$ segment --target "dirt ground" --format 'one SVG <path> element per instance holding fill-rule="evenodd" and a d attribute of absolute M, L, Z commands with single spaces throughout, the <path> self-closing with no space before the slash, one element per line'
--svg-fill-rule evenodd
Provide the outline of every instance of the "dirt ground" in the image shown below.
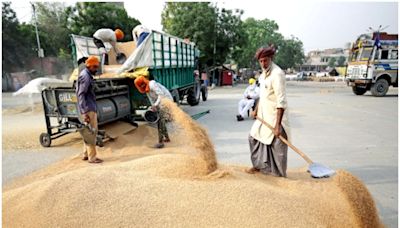
<path fill-rule="evenodd" d="M 368 93 L 363 96 L 356 96 L 352 94 L 351 89 L 338 83 L 288 82 L 288 97 L 293 143 L 309 155 L 314 160 L 327 165 L 335 169 L 345 169 L 356 175 L 365 183 L 375 199 L 379 213 L 384 223 L 390 227 L 397 227 L 397 203 L 398 199 L 397 192 L 398 177 L 397 172 L 397 123 L 397 89 L 390 88 L 389 96 L 381 98 L 372 97 Z M 73 136 L 65 141 L 56 142 L 54 147 L 44 149 L 38 145 L 38 134 L 44 131 L 44 119 L 41 113 L 34 108 L 33 112 L 17 112 L 3 111 L 3 184 L 9 183 L 13 180 L 64 158 L 77 155 L 81 151 L 79 137 Z M 217 151 L 217 157 L 220 162 L 249 166 L 250 162 L 248 151 L 247 137 L 252 121 L 236 122 L 237 103 L 246 86 L 218 88 L 209 92 L 209 100 L 195 107 L 180 106 L 189 113 L 193 114 L 210 109 L 211 113 L 198 121 L 207 128 Z M 7 94 L 3 94 L 3 108 L 14 108 L 14 104 L 24 105 L 23 100 L 12 98 Z M 289 152 L 289 168 L 303 167 L 304 163 L 296 154 Z M 13 146 L 13 140 L 24 138 L 24 145 Z"/>

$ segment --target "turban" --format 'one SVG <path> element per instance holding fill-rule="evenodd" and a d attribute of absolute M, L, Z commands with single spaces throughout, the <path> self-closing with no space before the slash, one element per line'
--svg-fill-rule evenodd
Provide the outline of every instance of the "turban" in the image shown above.
<path fill-rule="evenodd" d="M 85 65 L 88 67 L 95 66 L 99 66 L 100 64 L 98 58 L 95 56 L 89 56 L 89 58 L 85 61 Z"/>
<path fill-rule="evenodd" d="M 257 81 L 253 78 L 250 78 L 249 80 L 249 84 L 252 85 Z"/>
<path fill-rule="evenodd" d="M 122 30 L 118 29 L 117 30 L 116 28 L 115 33 L 117 40 L 122 40 L 124 38 L 124 34 Z"/>
<path fill-rule="evenodd" d="M 271 45 L 267 47 L 262 47 L 257 50 L 255 57 L 258 60 L 262 58 L 269 57 L 275 56 L 274 55 L 276 51 L 275 47 L 272 45 Z"/>
<path fill-rule="evenodd" d="M 140 93 L 146 93 L 150 91 L 149 82 L 149 80 L 143 76 L 140 76 L 135 79 L 134 83 L 136 87 Z"/>

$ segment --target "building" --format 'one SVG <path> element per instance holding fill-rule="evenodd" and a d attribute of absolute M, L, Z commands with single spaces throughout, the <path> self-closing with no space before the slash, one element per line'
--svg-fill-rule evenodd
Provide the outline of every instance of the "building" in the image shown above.
<path fill-rule="evenodd" d="M 301 71 L 305 71 L 310 72 L 308 71 L 317 72 L 326 71 L 330 70 L 329 63 L 331 58 L 335 58 L 336 62 L 340 57 L 342 57 L 346 58 L 345 59 L 344 65 L 345 63 L 346 65 L 349 54 L 349 49 L 339 48 L 330 48 L 332 49 L 319 50 L 311 51 L 307 54 L 305 63 L 300 66 L 299 69 Z M 337 61 L 336 64 L 337 66 Z"/>

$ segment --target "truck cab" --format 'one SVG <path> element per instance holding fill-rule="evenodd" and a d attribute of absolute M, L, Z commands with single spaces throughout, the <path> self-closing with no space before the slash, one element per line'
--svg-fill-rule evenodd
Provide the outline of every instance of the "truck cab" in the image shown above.
<path fill-rule="evenodd" d="M 358 37 L 351 50 L 346 73 L 346 79 L 347 85 L 352 87 L 353 93 L 357 95 L 363 95 L 369 90 L 373 96 L 385 96 L 390 86 L 398 87 L 398 34 L 377 33 L 371 34 L 373 35 L 364 34 Z"/>

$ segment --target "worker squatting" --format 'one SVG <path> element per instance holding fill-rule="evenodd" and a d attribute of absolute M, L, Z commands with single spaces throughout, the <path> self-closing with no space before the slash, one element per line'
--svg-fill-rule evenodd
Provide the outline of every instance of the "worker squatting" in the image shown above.
<path fill-rule="evenodd" d="M 286 109 L 287 108 L 285 73 L 272 61 L 276 51 L 274 46 L 270 46 L 260 48 L 255 55 L 262 69 L 262 73 L 258 79 L 258 83 L 254 78 L 249 80 L 249 85 L 244 94 L 243 99 L 239 100 L 237 120 L 242 121 L 252 108 L 255 110 L 250 113 L 253 118 L 259 118 L 274 126 L 273 132 L 260 121 L 256 120 L 252 127 L 248 138 L 252 163 L 253 167 L 247 170 L 248 173 L 260 172 L 266 174 L 271 174 L 277 176 L 286 177 L 287 161 L 287 145 L 279 139 L 280 135 L 287 139 L 289 134 L 289 127 Z M 93 129 L 97 129 L 97 122 L 95 96 L 92 86 L 93 78 L 100 66 L 98 58 L 94 56 L 90 56 L 85 62 L 86 68 L 81 71 L 77 83 L 76 90 L 78 101 L 78 107 L 83 121 L 90 125 Z M 164 147 L 164 143 L 171 142 L 166 125 L 169 119 L 169 114 L 162 109 L 162 98 L 173 100 L 171 93 L 161 84 L 153 80 L 149 80 L 143 76 L 136 78 L 134 83 L 139 92 L 147 95 L 151 103 L 151 110 L 158 113 L 159 118 L 158 123 L 158 141 L 154 147 L 159 148 Z M 104 42 L 109 42 L 113 47 L 116 53 L 120 53 L 116 47 L 116 41 L 123 39 L 124 35 L 122 31 L 118 29 L 114 31 L 110 29 L 99 29 L 93 36 L 94 42 L 103 55 L 105 65 L 108 61 L 108 57 L 105 51 L 105 47 Z M 97 157 L 95 144 L 90 144 L 84 140 L 84 147 L 83 160 L 88 160 L 89 163 L 100 163 L 103 161 Z M 133 30 L 133 35 L 138 47 L 151 31 L 140 25 Z"/>

